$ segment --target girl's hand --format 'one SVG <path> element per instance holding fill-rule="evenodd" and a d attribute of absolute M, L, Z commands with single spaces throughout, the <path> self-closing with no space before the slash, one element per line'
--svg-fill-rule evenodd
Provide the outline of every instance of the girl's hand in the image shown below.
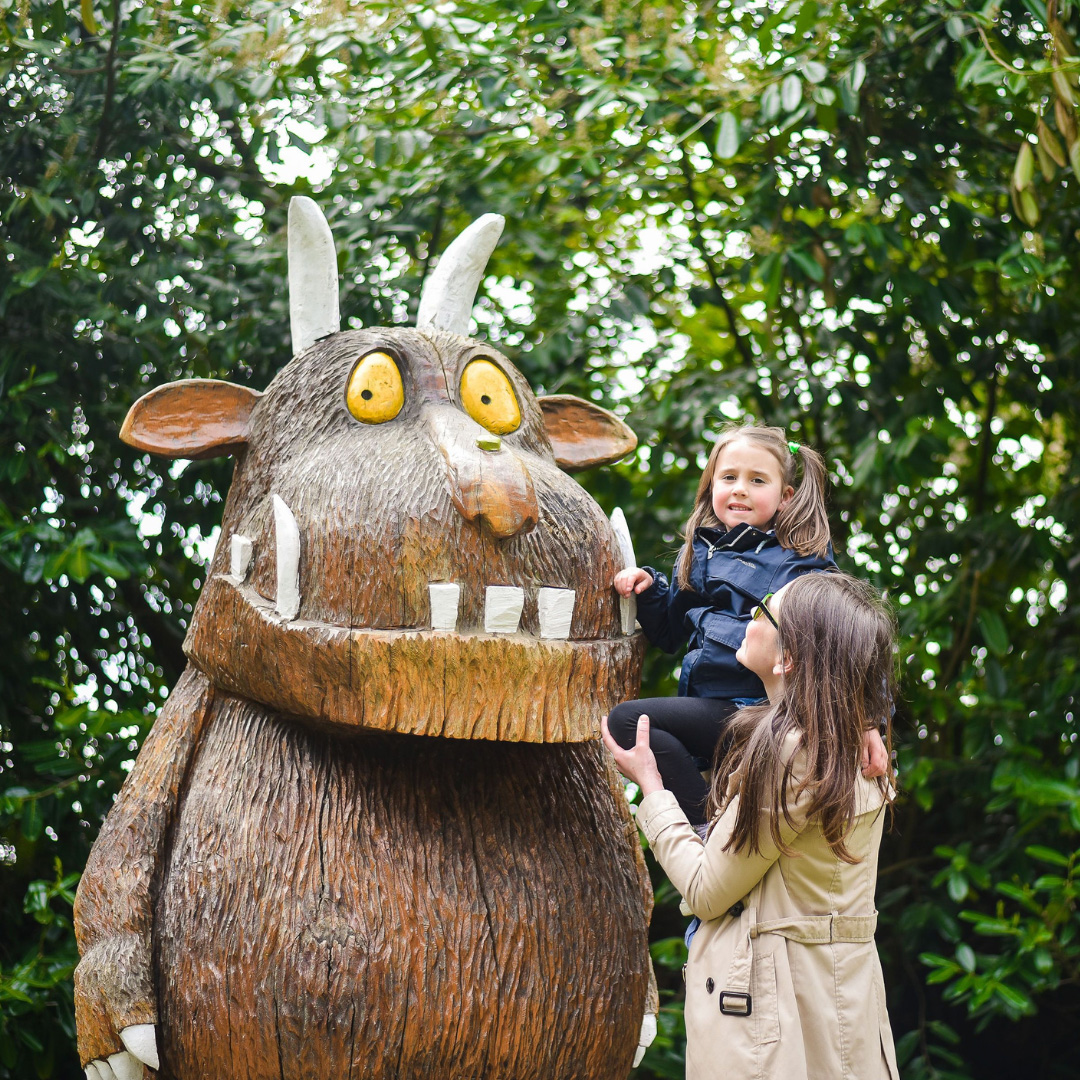
<path fill-rule="evenodd" d="M 624 597 L 628 597 L 634 594 L 639 594 L 652 585 L 654 578 L 641 568 L 633 567 L 621 571 L 615 576 L 614 586 L 619 594 Z"/>
<path fill-rule="evenodd" d="M 649 743 L 650 720 L 645 714 L 638 719 L 635 747 L 630 750 L 625 750 L 614 740 L 609 731 L 606 716 L 601 719 L 602 736 L 605 744 L 611 752 L 621 773 L 639 786 L 644 796 L 663 789 L 664 785 L 656 764 L 656 760 Z"/>
<path fill-rule="evenodd" d="M 864 776 L 869 779 L 887 775 L 888 755 L 883 741 L 877 727 L 864 732 L 862 750 L 862 771 Z"/>

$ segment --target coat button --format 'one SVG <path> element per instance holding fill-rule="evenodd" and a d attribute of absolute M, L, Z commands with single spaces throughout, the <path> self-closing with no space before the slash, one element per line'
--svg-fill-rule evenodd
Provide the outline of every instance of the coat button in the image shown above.
<path fill-rule="evenodd" d="M 742 901 L 738 901 L 728 910 L 728 914 L 737 919 L 742 913 L 744 909 L 744 905 Z"/>
<path fill-rule="evenodd" d="M 712 994 L 715 988 L 715 984 L 713 979 L 710 977 L 706 979 L 705 986 L 706 990 L 708 994 Z"/>

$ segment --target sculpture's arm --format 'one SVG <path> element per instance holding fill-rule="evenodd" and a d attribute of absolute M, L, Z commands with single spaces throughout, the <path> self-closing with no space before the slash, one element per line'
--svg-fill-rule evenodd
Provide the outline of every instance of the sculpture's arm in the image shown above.
<path fill-rule="evenodd" d="M 74 909 L 75 931 L 81 958 L 75 973 L 75 1002 L 79 1052 L 83 1066 L 95 1062 L 88 1075 L 142 1075 L 127 1051 L 140 1061 L 157 1067 L 154 1026 L 158 1019 L 152 963 L 151 933 L 155 890 L 159 887 L 164 842 L 173 810 L 212 703 L 213 692 L 207 678 L 190 666 L 181 678 L 158 717 L 95 842 L 77 892 Z"/>
<path fill-rule="evenodd" d="M 615 803 L 620 809 L 620 815 L 623 819 L 626 841 L 633 854 L 641 883 L 643 906 L 647 924 L 650 920 L 654 902 L 654 896 L 636 825 L 630 813 L 621 776 L 610 753 L 602 750 L 607 778 Z M 648 955 L 649 981 L 638 1047 L 633 1062 L 634 1069 L 638 1066 L 646 1050 L 657 1034 L 657 1018 L 659 1011 L 659 993 L 651 956 Z"/>

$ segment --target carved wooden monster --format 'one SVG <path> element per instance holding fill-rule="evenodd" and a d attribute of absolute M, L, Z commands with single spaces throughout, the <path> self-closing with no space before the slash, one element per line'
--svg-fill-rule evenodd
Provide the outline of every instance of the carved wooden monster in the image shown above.
<path fill-rule="evenodd" d="M 488 345 L 464 336 L 475 291 L 503 221 L 482 217 L 450 246 L 425 291 L 416 328 L 339 331 L 333 241 L 316 205 L 300 198 L 290 208 L 290 293 L 296 354 L 263 393 L 216 381 L 189 380 L 161 387 L 134 404 L 121 434 L 135 446 L 171 457 L 236 456 L 218 547 L 185 643 L 190 665 L 163 708 L 92 851 L 78 894 L 76 1000 L 80 1055 L 91 1080 L 142 1076 L 144 1062 L 167 1077 L 284 1080 L 339 1078 L 616 1078 L 629 1071 L 644 1013 L 656 1010 L 645 936 L 650 894 L 632 822 L 595 736 L 600 712 L 637 691 L 641 636 L 626 634 L 611 581 L 624 562 L 610 523 L 586 492 L 562 470 L 615 459 L 632 449 L 635 437 L 615 417 L 577 398 L 536 398 L 514 366 Z"/>

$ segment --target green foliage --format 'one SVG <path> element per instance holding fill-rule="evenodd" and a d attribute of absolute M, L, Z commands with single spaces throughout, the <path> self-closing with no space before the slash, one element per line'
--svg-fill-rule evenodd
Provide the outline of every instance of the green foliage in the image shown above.
<path fill-rule="evenodd" d="M 903 795 L 881 864 L 879 938 L 905 1077 L 964 1077 L 1009 1070 L 1024 1030 L 1029 1071 L 1066 1076 L 1078 977 L 1075 869 L 1080 837 L 1076 708 L 1080 646 L 1074 549 L 1080 515 L 1080 312 L 1072 289 L 1080 271 L 1080 205 L 1074 159 L 1080 19 L 1074 1 L 1008 0 L 975 8 L 958 0 L 629 2 L 314 3 L 113 4 L 0 0 L 0 320 L 0 575 L 9 644 L 0 654 L 0 1076 L 75 1076 L 70 999 L 70 872 L 80 865 L 159 703 L 184 666 L 180 644 L 228 483 L 226 464 L 164 467 L 117 441 L 126 408 L 146 388 L 179 376 L 223 376 L 261 389 L 288 356 L 283 228 L 290 195 L 315 194 L 336 231 L 346 321 L 397 324 L 410 318 L 431 259 L 472 216 L 495 210 L 508 219 L 477 309 L 478 333 L 499 343 L 540 390 L 581 393 L 625 411 L 643 442 L 632 460 L 582 478 L 606 508 L 625 507 L 641 561 L 670 561 L 709 440 L 723 419 L 755 416 L 824 451 L 834 474 L 832 521 L 843 564 L 888 589 L 901 614 L 903 690 L 896 731 Z M 638 1074 L 679 1076 L 682 1039 L 675 902 L 659 880 L 654 942 L 665 996 L 660 1038 Z M 673 692 L 672 658 L 650 655 L 646 691 Z"/>

